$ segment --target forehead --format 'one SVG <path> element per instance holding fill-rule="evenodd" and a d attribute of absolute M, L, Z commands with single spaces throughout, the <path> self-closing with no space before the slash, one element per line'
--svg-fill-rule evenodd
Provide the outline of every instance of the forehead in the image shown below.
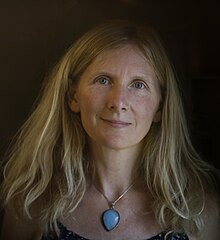
<path fill-rule="evenodd" d="M 154 70 L 153 70 L 144 54 L 138 47 L 138 46 L 130 44 L 125 45 L 117 48 L 111 49 L 106 50 L 99 54 L 88 67 L 85 71 L 87 73 L 109 70 L 118 71 L 126 69 L 129 71 L 134 70 L 142 72 L 144 74 L 154 74 Z"/>

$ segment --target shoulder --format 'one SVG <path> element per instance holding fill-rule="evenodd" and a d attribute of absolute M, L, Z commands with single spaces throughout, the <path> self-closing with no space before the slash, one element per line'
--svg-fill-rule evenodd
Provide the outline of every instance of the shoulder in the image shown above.
<path fill-rule="evenodd" d="M 1 233 L 0 239 L 5 240 L 15 240 L 13 239 L 20 240 L 40 240 L 42 236 L 43 231 L 38 222 L 30 219 L 17 217 L 15 212 L 12 208 L 8 207 L 7 207 L 4 212 L 3 220 L 2 224 Z"/>
<path fill-rule="evenodd" d="M 204 227 L 202 231 L 197 235 L 196 236 L 188 233 L 189 239 L 190 240 L 208 240 L 206 239 L 213 240 L 219 240 L 220 238 L 220 217 L 219 213 L 215 213 L 211 212 L 210 214 L 207 214 L 204 222 Z"/>

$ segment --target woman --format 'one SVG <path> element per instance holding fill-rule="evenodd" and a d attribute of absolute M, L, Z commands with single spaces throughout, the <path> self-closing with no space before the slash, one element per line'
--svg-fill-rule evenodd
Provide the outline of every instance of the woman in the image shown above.
<path fill-rule="evenodd" d="M 192 146 L 188 134 L 180 97 L 171 65 L 158 37 L 150 28 L 146 28 L 123 21 L 104 24 L 88 32 L 73 45 L 53 70 L 47 83 L 40 101 L 36 109 L 22 128 L 15 146 L 5 167 L 5 180 L 1 187 L 3 204 L 5 211 L 2 232 L 2 239 L 71 239 L 209 239 L 216 239 L 220 236 L 217 227 L 218 221 L 218 198 L 212 174 L 212 167 L 202 161 Z"/>

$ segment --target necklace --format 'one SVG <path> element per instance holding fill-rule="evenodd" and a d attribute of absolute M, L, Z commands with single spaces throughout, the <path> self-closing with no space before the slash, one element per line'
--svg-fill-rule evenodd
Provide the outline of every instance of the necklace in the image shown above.
<path fill-rule="evenodd" d="M 114 201 L 110 201 L 107 197 L 98 187 L 94 185 L 97 190 L 101 193 L 108 203 L 109 205 L 109 209 L 105 210 L 102 215 L 102 223 L 104 227 L 107 231 L 110 231 L 117 227 L 120 221 L 120 215 L 118 211 L 116 209 L 115 211 L 115 206 L 118 201 L 123 198 L 126 193 L 133 187 L 134 183 L 133 183 L 128 187 L 126 188 L 118 198 Z"/>

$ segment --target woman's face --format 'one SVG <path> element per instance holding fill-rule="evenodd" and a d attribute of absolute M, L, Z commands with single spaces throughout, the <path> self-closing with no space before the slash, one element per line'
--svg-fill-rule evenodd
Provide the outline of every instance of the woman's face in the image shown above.
<path fill-rule="evenodd" d="M 156 122 L 160 121 L 160 112 L 159 107 L 161 94 L 158 81 L 153 70 L 139 49 L 135 46 L 129 44 L 117 49 L 106 51 L 99 55 L 85 71 L 80 78 L 78 86 L 74 90 L 74 96 L 70 103 L 71 110 L 75 112 L 80 112 L 82 124 L 90 139 L 90 143 L 94 143 L 112 149 L 117 150 L 129 148 L 138 147 L 150 129 L 152 122 Z"/>

